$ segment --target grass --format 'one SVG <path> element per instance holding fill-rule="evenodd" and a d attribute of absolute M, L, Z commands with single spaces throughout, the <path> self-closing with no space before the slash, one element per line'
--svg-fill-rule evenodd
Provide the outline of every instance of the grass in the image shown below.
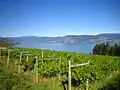
<path fill-rule="evenodd" d="M 22 74 L 15 73 L 12 71 L 10 70 L 12 69 L 1 68 L 0 66 L 0 90 L 62 90 L 62 88 L 59 83 L 58 79 L 54 78 L 39 78 L 39 84 L 37 84 L 33 83 L 32 77 L 27 73 L 27 74 L 20 73 Z"/>
<path fill-rule="evenodd" d="M 21 74 L 20 75 L 11 71 L 4 68 L 5 69 L 1 68 L 0 69 L 0 90 L 30 90 L 32 88 L 32 84 L 27 76 L 25 76 Z"/>
<path fill-rule="evenodd" d="M 89 90 L 120 90 L 120 70 L 116 70 L 118 71 L 113 71 L 106 79 L 99 82 L 96 82 L 92 84 L 90 84 Z"/>

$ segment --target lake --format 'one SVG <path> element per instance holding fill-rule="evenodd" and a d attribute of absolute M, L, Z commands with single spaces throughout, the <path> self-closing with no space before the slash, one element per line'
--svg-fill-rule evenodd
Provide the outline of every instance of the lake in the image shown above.
<path fill-rule="evenodd" d="M 92 52 L 93 48 L 95 45 L 96 44 L 91 42 L 77 43 L 68 44 L 64 43 L 45 43 L 31 42 L 21 42 L 21 43 L 15 46 L 16 47 L 32 48 L 34 48 L 47 49 L 61 51 L 74 52 L 83 53 L 90 54 L 88 53 Z"/>

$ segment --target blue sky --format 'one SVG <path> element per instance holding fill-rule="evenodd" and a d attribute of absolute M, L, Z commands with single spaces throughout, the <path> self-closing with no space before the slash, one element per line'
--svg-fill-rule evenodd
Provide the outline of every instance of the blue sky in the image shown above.
<path fill-rule="evenodd" d="M 102 33 L 120 33 L 120 0 L 0 0 L 0 36 L 62 36 L 71 34 L 78 35 L 88 35 Z"/>

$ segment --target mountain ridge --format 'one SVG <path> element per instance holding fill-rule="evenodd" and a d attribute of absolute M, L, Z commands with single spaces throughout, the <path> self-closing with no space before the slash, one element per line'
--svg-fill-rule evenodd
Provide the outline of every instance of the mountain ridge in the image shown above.
<path fill-rule="evenodd" d="M 0 46 L 13 46 L 17 44 L 19 43 L 13 41 L 13 40 L 1 37 L 0 38 Z"/>
<path fill-rule="evenodd" d="M 36 41 L 40 43 L 50 43 L 48 42 L 53 43 L 72 43 L 87 42 L 100 42 L 98 43 L 103 42 L 120 42 L 120 33 L 115 33 L 117 34 L 113 33 L 101 33 L 103 34 L 93 35 L 67 35 L 63 36 L 59 37 L 61 36 L 55 37 L 48 37 L 34 36 L 29 36 L 15 37 L 5 37 L 7 38 L 18 42 L 29 41 Z"/>

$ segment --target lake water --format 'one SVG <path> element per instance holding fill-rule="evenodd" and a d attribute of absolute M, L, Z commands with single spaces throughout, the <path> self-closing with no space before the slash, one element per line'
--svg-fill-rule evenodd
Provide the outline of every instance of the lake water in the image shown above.
<path fill-rule="evenodd" d="M 47 49 L 61 51 L 74 52 L 83 53 L 90 54 L 88 53 L 92 52 L 93 48 L 95 45 L 96 44 L 91 42 L 79 43 L 68 44 L 62 43 L 45 43 L 31 42 L 24 42 L 20 43 L 21 44 L 14 46 L 17 47 L 32 48 L 34 48 Z"/>

